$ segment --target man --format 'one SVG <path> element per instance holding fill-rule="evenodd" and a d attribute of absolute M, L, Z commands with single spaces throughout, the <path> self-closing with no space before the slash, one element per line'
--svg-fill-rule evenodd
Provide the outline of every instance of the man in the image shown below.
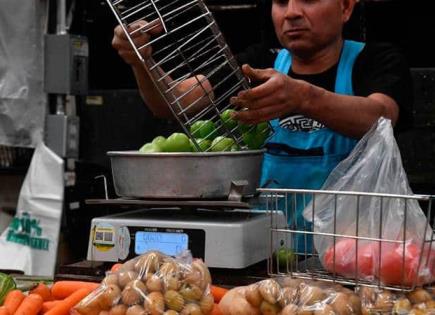
<path fill-rule="evenodd" d="M 246 109 L 236 113 L 235 118 L 244 123 L 254 124 L 264 121 L 270 121 L 275 133 L 268 142 L 263 165 L 261 185 L 273 183 L 274 187 L 319 189 L 333 168 L 350 153 L 359 138 L 365 134 L 372 125 L 381 116 L 391 119 L 394 125 L 398 121 L 400 108 L 406 113 L 406 107 L 412 103 L 412 86 L 409 71 L 401 55 L 388 45 L 367 44 L 343 40 L 342 33 L 344 24 L 350 19 L 356 0 L 272 0 L 272 19 L 278 40 L 284 48 L 275 56 L 257 47 L 237 56 L 244 75 L 259 85 L 230 98 L 233 105 Z M 155 114 L 161 116 L 170 116 L 168 108 L 164 105 L 138 60 L 129 47 L 121 30 L 118 26 L 112 43 L 124 59 L 132 65 L 140 89 L 145 101 Z M 299 206 L 297 212 L 296 225 L 304 224 Z M 141 38 L 144 44 L 149 38 Z M 207 81 L 210 90 L 213 83 Z M 258 69 L 247 64 L 265 69 Z"/>

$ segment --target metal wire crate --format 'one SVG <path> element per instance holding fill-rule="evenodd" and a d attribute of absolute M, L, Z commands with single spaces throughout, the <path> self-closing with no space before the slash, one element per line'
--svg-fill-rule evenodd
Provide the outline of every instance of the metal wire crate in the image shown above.
<path fill-rule="evenodd" d="M 190 127 L 199 120 L 213 120 L 216 129 L 215 133 L 224 137 L 230 137 L 240 146 L 243 142 L 243 134 L 247 129 L 238 125 L 230 125 L 223 122 L 220 114 L 230 107 L 229 98 L 242 90 L 250 88 L 248 84 L 223 37 L 211 13 L 201 0 L 106 0 L 139 58 L 143 63 L 159 92 L 186 133 L 193 141 L 196 148 L 202 151 L 195 138 L 190 132 Z M 138 32 L 151 34 L 150 40 L 142 45 L 136 44 L 134 40 Z M 151 58 L 144 58 L 143 53 L 152 49 Z M 177 89 L 182 84 L 186 92 L 181 94 Z M 139 21 L 141 26 L 137 28 Z"/>
<path fill-rule="evenodd" d="M 435 279 L 435 241 L 433 201 L 435 196 L 425 195 L 400 195 L 373 193 L 291 189 L 259 189 L 265 199 L 265 207 L 270 214 L 271 250 L 268 262 L 268 273 L 272 276 L 289 275 L 296 278 L 323 280 L 348 285 L 362 285 L 402 291 L 410 291 L 423 284 L 421 276 L 430 273 L 428 279 Z M 410 211 L 416 204 L 424 210 L 426 218 L 424 223 L 416 233 L 420 236 L 414 239 L 416 258 L 411 261 L 409 242 L 411 235 L 408 225 L 412 215 Z M 328 228 L 315 220 L 319 218 L 320 204 L 325 207 L 325 199 L 330 209 L 329 214 L 333 224 Z M 378 206 L 374 210 L 375 218 L 369 226 L 361 223 L 366 211 L 365 205 L 374 203 Z M 285 248 L 293 248 L 293 254 L 286 254 L 284 264 L 282 258 L 277 260 L 273 245 L 278 243 Z M 345 214 L 350 225 L 340 226 L 343 218 L 338 217 L 341 203 L 355 205 Z M 308 209 L 312 214 L 310 221 L 294 223 L 295 212 Z M 288 223 L 286 228 L 280 228 L 275 214 L 277 210 L 284 212 Z M 394 225 L 396 237 L 386 237 L 388 227 L 383 222 L 391 222 L 392 218 L 398 222 Z M 394 260 L 392 270 L 387 270 L 387 261 L 392 253 L 397 254 L 400 258 Z M 373 275 L 364 272 L 364 263 L 367 262 L 367 257 L 371 258 Z M 400 271 L 400 276 L 396 277 L 397 281 L 387 280 L 390 273 Z M 344 255 L 354 255 L 348 266 L 342 263 Z M 316 251 L 327 243 L 331 244 L 325 254 L 324 250 Z M 342 241 L 352 246 L 340 248 L 338 244 Z M 368 255 L 363 249 L 370 245 L 372 254 Z M 385 209 L 391 208 L 393 204 L 395 210 L 393 214 Z M 343 267 L 350 268 L 348 272 L 343 271 Z"/>

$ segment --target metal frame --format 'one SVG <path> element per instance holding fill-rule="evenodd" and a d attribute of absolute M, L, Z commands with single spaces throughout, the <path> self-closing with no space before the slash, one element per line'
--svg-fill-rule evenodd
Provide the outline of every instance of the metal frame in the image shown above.
<path fill-rule="evenodd" d="M 270 276 L 283 276 L 288 275 L 298 278 L 321 280 L 348 285 L 363 285 L 401 291 L 412 291 L 417 285 L 417 277 L 413 278 L 412 284 L 405 282 L 404 268 L 402 267 L 401 285 L 388 285 L 381 282 L 379 273 L 372 279 L 359 279 L 358 274 L 358 244 L 363 241 L 368 242 L 377 242 L 379 247 L 379 258 L 374 260 L 375 268 L 380 271 L 383 244 L 396 244 L 403 246 L 403 259 L 397 263 L 405 265 L 405 245 L 407 241 L 407 223 L 409 202 L 416 201 L 427 205 L 427 223 L 423 232 L 424 239 L 418 245 L 421 251 L 428 250 L 425 254 L 427 259 L 423 260 L 423 254 L 419 258 L 417 270 L 421 270 L 423 266 L 435 263 L 428 260 L 435 248 L 435 223 L 430 221 L 434 211 L 432 204 L 435 196 L 429 195 L 405 195 L 359 192 L 328 191 L 322 190 L 290 189 L 263 189 L 257 189 L 265 199 L 266 210 L 270 213 L 270 250 L 270 257 L 268 261 L 268 272 Z M 333 228 L 332 233 L 319 232 L 309 226 L 288 226 L 284 229 L 278 227 L 274 214 L 278 211 L 282 211 L 286 214 L 286 218 L 293 216 L 298 202 L 302 202 L 303 209 L 311 208 L 313 225 L 316 226 L 316 203 L 323 195 L 331 198 Z M 335 269 L 336 263 L 335 246 L 338 239 L 354 239 L 356 244 L 355 249 L 355 270 L 352 277 L 339 275 Z M 403 204 L 403 222 L 397 223 L 404 228 L 400 232 L 403 236 L 398 239 L 387 239 L 383 237 L 383 231 L 384 203 L 392 200 L 397 200 L 398 204 Z M 367 236 L 362 234 L 359 219 L 361 210 L 360 206 L 361 200 L 368 200 L 374 198 L 380 199 L 379 208 L 379 230 L 377 235 Z M 337 207 L 344 198 L 355 198 L 355 209 L 348 211 L 355 211 L 355 230 L 350 234 L 339 234 L 337 223 Z M 331 238 L 334 247 L 333 254 L 334 271 L 330 272 L 326 271 L 320 263 L 319 255 L 313 247 L 310 251 L 307 245 L 309 236 L 316 238 Z M 284 237 L 286 246 L 293 243 L 296 235 L 301 235 L 305 243 L 302 251 L 295 251 L 296 259 L 287 259 L 285 266 L 280 265 L 278 260 L 274 258 L 274 246 L 280 238 Z"/>
<path fill-rule="evenodd" d="M 173 115 L 182 127 L 184 132 L 189 136 L 198 151 L 203 151 L 190 131 L 190 127 L 199 120 L 212 120 L 216 127 L 216 133 L 224 137 L 231 137 L 241 148 L 243 145 L 243 133 L 247 131 L 242 129 L 239 125 L 230 129 L 220 118 L 221 113 L 232 106 L 229 102 L 229 97 L 249 88 L 249 83 L 242 73 L 218 27 L 211 13 L 201 0 L 106 0 L 133 48 Z M 152 34 L 161 25 L 162 31 L 158 34 L 153 34 L 147 43 L 140 45 L 135 43 L 134 39 L 138 32 Z M 185 79 L 195 77 L 194 82 L 183 95 L 177 95 L 176 89 Z M 204 84 L 206 80 L 213 81 L 212 91 L 208 91 Z M 144 58 L 142 51 L 153 48 L 150 58 Z M 130 26 L 139 21 L 146 23 L 133 31 Z M 190 95 L 195 99 L 188 104 L 182 99 Z M 192 93 L 197 92 L 198 88 L 204 90 L 199 97 Z M 209 104 L 200 107 L 196 106 L 199 102 Z M 202 80 L 196 75 L 205 75 Z"/>

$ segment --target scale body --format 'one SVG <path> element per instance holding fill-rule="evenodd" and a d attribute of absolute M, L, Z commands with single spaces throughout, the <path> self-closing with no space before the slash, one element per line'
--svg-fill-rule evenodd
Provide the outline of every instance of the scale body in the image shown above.
<path fill-rule="evenodd" d="M 227 211 L 205 210 L 200 209 L 187 211 L 179 208 L 142 209 L 92 219 L 89 241 L 87 259 L 93 261 L 114 262 L 128 260 L 143 253 L 148 250 L 159 250 L 166 254 L 173 256 L 188 248 L 195 258 L 202 258 L 208 267 L 238 269 L 244 268 L 268 258 L 271 250 L 270 231 L 271 214 L 263 211 L 249 210 L 235 210 Z M 285 227 L 285 216 L 279 212 L 274 214 L 282 226 Z"/>

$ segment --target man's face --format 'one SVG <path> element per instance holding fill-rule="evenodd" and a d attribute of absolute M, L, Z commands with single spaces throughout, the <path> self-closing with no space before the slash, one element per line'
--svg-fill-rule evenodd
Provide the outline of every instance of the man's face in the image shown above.
<path fill-rule="evenodd" d="M 352 9 L 349 10 L 349 4 L 354 0 L 272 0 L 272 17 L 276 33 L 279 40 L 283 46 L 299 56 L 309 56 L 313 54 L 337 40 L 341 35 L 343 24 L 349 19 Z"/>

